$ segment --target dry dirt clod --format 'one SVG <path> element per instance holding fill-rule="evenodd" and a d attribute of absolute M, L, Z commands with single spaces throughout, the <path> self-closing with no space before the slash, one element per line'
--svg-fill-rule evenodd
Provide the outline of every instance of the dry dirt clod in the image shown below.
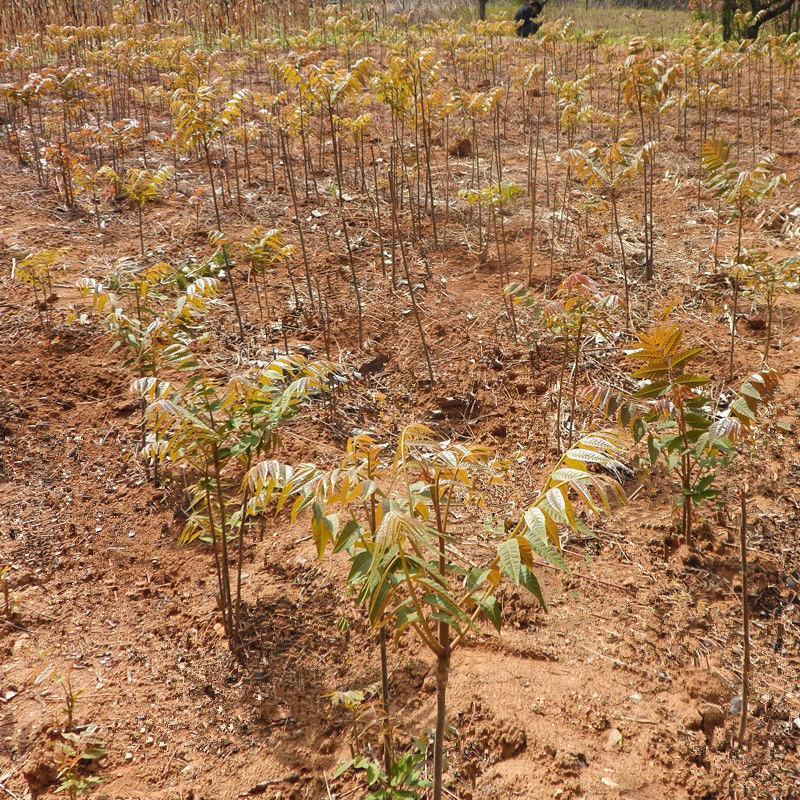
<path fill-rule="evenodd" d="M 685 711 L 680 721 L 681 726 L 688 731 L 696 731 L 701 729 L 703 724 L 703 719 L 699 709 L 692 707 Z"/>
<path fill-rule="evenodd" d="M 465 138 L 458 141 L 450 147 L 449 152 L 450 155 L 455 158 L 468 158 L 472 156 L 473 153 L 472 140 Z"/>

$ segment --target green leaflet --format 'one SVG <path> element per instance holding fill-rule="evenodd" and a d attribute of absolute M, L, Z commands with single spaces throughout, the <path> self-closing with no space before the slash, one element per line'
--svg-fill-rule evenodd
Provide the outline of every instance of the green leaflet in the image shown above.
<path fill-rule="evenodd" d="M 520 578 L 522 566 L 522 562 L 519 544 L 516 538 L 511 538 L 497 545 L 497 552 L 501 571 L 516 584 L 520 584 Z"/>
<path fill-rule="evenodd" d="M 533 572 L 526 567 L 523 567 L 521 573 L 520 580 L 520 584 L 535 596 L 542 608 L 546 611 L 547 607 L 541 588 Z"/>
<path fill-rule="evenodd" d="M 495 596 L 491 595 L 487 597 L 475 599 L 477 604 L 499 633 L 502 626 L 502 609 Z"/>
<path fill-rule="evenodd" d="M 524 519 L 526 527 L 524 535 L 533 550 L 547 562 L 568 572 L 568 567 L 559 549 L 551 542 L 547 532 L 547 527 L 544 513 L 536 506 L 525 511 Z"/>

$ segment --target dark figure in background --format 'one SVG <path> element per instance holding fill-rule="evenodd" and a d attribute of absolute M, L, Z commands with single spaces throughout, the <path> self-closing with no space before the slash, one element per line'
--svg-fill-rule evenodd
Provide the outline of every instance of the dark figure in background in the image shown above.
<path fill-rule="evenodd" d="M 529 0 L 520 7 L 515 14 L 514 19 L 517 24 L 517 35 L 523 38 L 527 38 L 538 31 L 541 24 L 534 19 L 540 15 L 543 9 L 543 4 L 537 0 Z"/>

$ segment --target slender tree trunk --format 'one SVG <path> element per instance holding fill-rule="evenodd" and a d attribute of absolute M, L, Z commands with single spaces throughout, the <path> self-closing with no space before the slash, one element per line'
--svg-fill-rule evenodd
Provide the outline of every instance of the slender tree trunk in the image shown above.
<path fill-rule="evenodd" d="M 246 338 L 244 327 L 236 292 L 235 285 L 232 273 L 232 265 L 228 257 L 226 246 L 222 245 L 222 250 L 225 266 L 226 277 L 229 285 L 240 334 L 241 342 L 244 343 Z"/>
<path fill-rule="evenodd" d="M 344 175 L 341 160 L 341 154 L 334 116 L 333 106 L 329 102 L 327 108 L 331 132 L 334 155 L 334 162 L 337 178 L 337 198 L 343 235 L 347 253 L 357 310 L 357 320 L 358 342 L 359 349 L 363 349 L 364 343 L 363 320 L 363 309 L 360 288 L 348 230 L 343 196 L 344 188 Z"/>
<path fill-rule="evenodd" d="M 385 627 L 381 627 L 379 636 L 381 667 L 381 691 L 384 721 L 383 743 L 384 769 L 387 775 L 391 775 L 391 770 L 393 761 L 389 690 L 388 675 L 388 665 L 387 636 Z"/>
<path fill-rule="evenodd" d="M 245 530 L 247 515 L 247 508 L 249 500 L 249 484 L 244 492 L 240 512 L 240 519 L 238 528 L 237 547 L 236 595 L 234 615 L 234 628 L 237 638 L 241 638 L 241 605 L 242 583 L 242 571 L 244 556 Z M 245 472 L 248 472 L 252 464 L 252 456 L 248 458 Z"/>
<path fill-rule="evenodd" d="M 449 626 L 445 623 L 439 623 L 439 643 L 446 648 L 437 658 L 436 678 L 437 711 L 434 750 L 434 777 L 433 800 L 442 800 L 443 790 L 444 744 L 444 739 L 446 724 L 446 691 L 448 679 L 450 662 L 449 639 Z"/>
<path fill-rule="evenodd" d="M 446 727 L 446 691 L 452 650 L 450 636 L 450 625 L 441 619 L 438 624 L 438 645 L 436 675 L 437 710 L 434 749 L 434 775 L 433 800 L 442 800 L 443 788 L 444 753 L 444 739 Z M 443 515 L 440 503 L 440 483 L 438 477 L 433 485 L 432 496 L 438 534 L 438 568 L 443 581 L 446 574 L 446 558 L 445 539 L 447 510 Z"/>
<path fill-rule="evenodd" d="M 681 456 L 681 477 L 683 501 L 682 510 L 682 526 L 687 545 L 690 549 L 693 544 L 693 525 L 691 491 L 692 469 L 687 432 L 684 405 L 680 406 L 678 423 L 684 452 Z"/>
<path fill-rule="evenodd" d="M 743 489 L 740 495 L 740 539 L 741 561 L 741 588 L 743 635 L 743 654 L 741 696 L 742 701 L 738 734 L 738 743 L 741 747 L 745 737 L 747 724 L 750 664 L 749 603 L 748 598 L 747 532 L 747 490 Z"/>
<path fill-rule="evenodd" d="M 568 448 L 572 447 L 574 426 L 574 421 L 576 410 L 577 384 L 578 371 L 583 325 L 583 317 L 581 316 L 579 320 L 578 329 L 576 335 L 574 348 L 572 381 L 571 392 L 570 415 L 568 434 Z"/>
<path fill-rule="evenodd" d="M 314 302 L 311 279 L 311 271 L 302 226 L 301 215 L 295 185 L 292 165 L 285 133 L 279 132 L 279 140 L 282 146 L 286 166 L 287 180 L 289 184 L 297 230 L 300 243 L 306 281 L 306 286 L 309 298 L 309 304 L 313 308 Z"/>
<path fill-rule="evenodd" d="M 565 328 L 563 350 L 558 383 L 556 418 L 556 426 L 555 430 L 557 453 L 561 455 L 562 449 L 562 438 L 561 433 L 562 411 L 563 385 L 566 372 L 566 367 L 569 355 L 569 335 Z"/>
<path fill-rule="evenodd" d="M 763 363 L 767 364 L 769 357 L 769 351 L 771 342 L 772 334 L 773 311 L 774 299 L 770 298 L 767 304 L 766 336 L 765 350 L 763 356 Z"/>
<path fill-rule="evenodd" d="M 616 193 L 612 191 L 611 196 L 614 228 L 617 236 L 620 248 L 624 283 L 624 295 L 626 318 L 626 328 L 630 330 L 631 324 L 631 318 L 629 288 L 628 271 L 623 238 L 621 233 L 617 205 Z M 612 254 L 613 252 L 613 236 L 612 238 Z"/>
<path fill-rule="evenodd" d="M 214 557 L 215 568 L 217 576 L 220 605 L 220 609 L 223 617 L 223 626 L 227 636 L 231 636 L 231 629 L 226 602 L 226 596 L 224 578 L 222 564 L 220 557 L 219 538 L 216 525 L 214 519 L 213 507 L 209 490 L 210 477 L 207 471 L 205 474 L 205 500 L 212 540 L 212 549 Z"/>
<path fill-rule="evenodd" d="M 220 215 L 216 193 L 216 188 L 210 156 L 209 147 L 208 143 L 205 137 L 202 140 L 202 145 L 204 153 L 206 165 L 209 176 L 211 187 L 211 191 L 217 226 L 217 230 L 222 230 L 221 216 Z"/>
<path fill-rule="evenodd" d="M 529 239 L 528 284 L 532 286 L 533 276 L 535 238 L 537 195 L 537 188 L 538 168 L 541 128 L 541 115 L 537 112 L 536 129 L 536 138 L 533 156 L 533 160 L 531 194 L 531 215 Z M 531 142 L 533 138 L 531 134 Z"/>
<path fill-rule="evenodd" d="M 736 318 L 738 311 L 738 277 L 734 275 L 733 282 L 733 296 L 731 322 L 731 333 L 729 359 L 729 380 L 732 380 L 734 375 L 734 357 L 736 330 Z"/>
<path fill-rule="evenodd" d="M 233 605 L 231 593 L 230 566 L 228 542 L 228 534 L 224 491 L 222 487 L 221 472 L 221 465 L 218 448 L 216 443 L 213 447 L 214 480 L 215 490 L 220 515 L 219 528 L 219 538 L 221 546 L 221 571 L 222 577 L 223 603 L 225 611 L 226 624 L 228 636 L 232 638 L 234 634 L 233 619 Z"/>
<path fill-rule="evenodd" d="M 140 253 L 143 258 L 145 254 L 144 242 L 143 237 L 143 216 L 142 209 L 141 205 L 137 204 L 137 215 L 139 232 L 140 248 Z"/>

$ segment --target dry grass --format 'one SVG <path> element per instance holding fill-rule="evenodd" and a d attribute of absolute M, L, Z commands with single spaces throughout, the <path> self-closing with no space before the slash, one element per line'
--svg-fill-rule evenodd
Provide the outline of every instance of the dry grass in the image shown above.
<path fill-rule="evenodd" d="M 690 11 L 669 9 L 641 8 L 605 2 L 595 2 L 588 4 L 588 9 L 583 2 L 557 2 L 553 0 L 546 6 L 543 18 L 547 21 L 567 17 L 572 18 L 579 29 L 586 30 L 606 29 L 612 38 L 628 38 L 634 35 L 658 36 L 669 39 L 680 38 L 695 19 Z"/>
<path fill-rule="evenodd" d="M 587 31 L 602 29 L 606 30 L 610 39 L 626 39 L 633 35 L 656 36 L 673 41 L 683 38 L 694 20 L 692 13 L 685 10 L 643 8 L 610 2 L 593 0 L 587 5 L 579 0 L 575 2 L 549 0 L 542 18 L 546 21 L 571 18 L 578 29 Z M 473 19 L 477 16 L 477 0 L 396 0 L 386 5 L 389 12 L 411 12 L 416 20 L 424 21 L 442 18 Z M 491 19 L 511 19 L 521 0 L 500 0 L 489 3 L 487 16 Z"/>

